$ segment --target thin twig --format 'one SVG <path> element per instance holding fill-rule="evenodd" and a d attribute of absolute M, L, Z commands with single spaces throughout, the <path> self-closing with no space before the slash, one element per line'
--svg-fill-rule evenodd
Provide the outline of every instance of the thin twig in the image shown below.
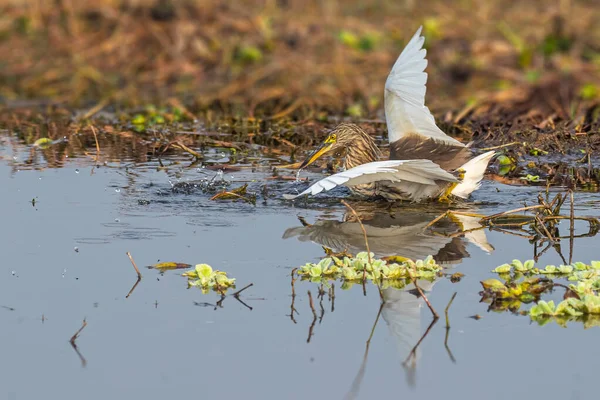
<path fill-rule="evenodd" d="M 142 275 L 135 262 L 130 253 L 131 252 L 128 252 L 126 253 L 130 260 L 137 274 L 140 279 L 142 278 Z"/>
<path fill-rule="evenodd" d="M 425 332 L 410 352 L 407 357 L 403 363 L 404 366 L 406 366 L 411 358 L 416 356 L 416 351 L 418 347 L 424 339 L 429 333 L 431 329 L 435 324 L 438 320 L 438 318 L 434 318 L 428 327 Z"/>
<path fill-rule="evenodd" d="M 312 296 L 310 290 L 308 292 L 309 302 L 313 315 L 313 320 L 309 328 L 308 338 L 307 339 L 307 343 L 310 343 L 311 338 L 313 334 L 314 327 L 316 323 L 317 319 L 317 315 L 314 306 Z"/>
<path fill-rule="evenodd" d="M 430 303 L 428 299 L 419 286 L 418 286 L 416 278 L 411 276 L 411 279 L 415 287 L 419 293 L 426 303 L 428 307 L 432 313 L 434 319 L 436 320 L 440 317 L 439 316 L 434 309 Z"/>
<path fill-rule="evenodd" d="M 138 276 L 137 280 L 136 281 L 126 296 L 126 299 L 130 297 L 130 296 L 133 292 L 141 280 L 141 276 Z"/>
<path fill-rule="evenodd" d="M 370 344 L 383 309 L 384 305 L 385 304 L 381 303 L 375 320 L 372 326 L 370 334 L 366 342 L 364 355 L 361 365 L 348 393 L 343 399 L 354 399 L 358 393 L 361 384 L 366 370 L 367 361 L 369 352 Z"/>
<path fill-rule="evenodd" d="M 334 312 L 335 296 L 335 287 L 333 283 L 331 285 L 331 312 Z"/>
<path fill-rule="evenodd" d="M 314 305 L 311 292 L 310 293 L 310 289 L 308 292 L 309 304 L 314 317 L 317 318 L 317 316 Z"/>
<path fill-rule="evenodd" d="M 575 219 L 574 210 L 574 194 L 573 190 L 570 190 L 570 224 L 570 237 L 569 246 L 570 244 L 569 253 L 569 264 L 573 263 L 572 262 L 574 243 L 574 228 L 575 230 L 574 223 Z"/>
<path fill-rule="evenodd" d="M 178 142 L 174 142 L 169 144 L 173 147 L 174 147 L 178 148 L 190 154 L 196 158 L 197 159 L 204 159 L 203 155 L 188 147 L 182 143 Z"/>
<path fill-rule="evenodd" d="M 444 345 L 446 349 L 450 359 L 453 363 L 456 363 L 456 360 L 448 344 L 449 335 L 450 329 L 446 329 L 445 339 L 444 341 Z"/>
<path fill-rule="evenodd" d="M 75 346 L 75 342 L 76 340 L 79 336 L 82 331 L 87 325 L 86 319 L 84 317 L 82 325 L 75 333 L 70 339 L 70 343 Z"/>
<path fill-rule="evenodd" d="M 457 292 L 455 292 L 452 296 L 446 308 L 445 309 L 446 327 L 447 330 L 450 329 L 450 326 L 448 314 L 449 309 L 453 302 L 457 294 Z"/>
<path fill-rule="evenodd" d="M 528 206 L 515 209 L 495 214 L 488 216 L 484 216 L 481 220 L 481 222 L 489 221 L 490 220 L 495 219 L 502 216 L 519 212 L 524 211 L 543 208 L 545 207 L 542 205 L 534 205 L 532 206 Z"/>
<path fill-rule="evenodd" d="M 556 241 L 547 228 L 543 221 L 542 221 L 538 215 L 535 216 L 536 221 L 540 224 L 544 231 L 544 232 L 549 240 L 553 243 L 557 242 Z"/>
<path fill-rule="evenodd" d="M 96 156 L 96 160 L 97 160 L 100 154 L 100 148 L 99 144 L 98 139 L 95 128 L 93 125 L 90 125 L 92 132 L 94 136 L 97 153 Z"/>
<path fill-rule="evenodd" d="M 345 200 L 341 200 L 341 203 L 345 205 L 353 214 L 356 218 L 360 226 L 363 233 L 368 256 L 369 265 L 372 266 L 372 262 L 370 249 L 369 245 L 366 231 L 362 222 L 360 218 L 356 212 Z M 363 292 L 365 296 L 366 294 L 366 289 L 365 285 L 366 279 L 366 271 L 367 273 L 366 267 L 363 272 Z"/>
<path fill-rule="evenodd" d="M 235 297 L 239 297 L 239 294 L 250 287 L 254 286 L 252 282 L 241 289 L 232 294 Z"/>
<path fill-rule="evenodd" d="M 482 151 L 486 151 L 495 150 L 508 147 L 519 144 L 521 144 L 521 142 L 515 141 L 510 143 L 496 146 L 479 149 Z"/>

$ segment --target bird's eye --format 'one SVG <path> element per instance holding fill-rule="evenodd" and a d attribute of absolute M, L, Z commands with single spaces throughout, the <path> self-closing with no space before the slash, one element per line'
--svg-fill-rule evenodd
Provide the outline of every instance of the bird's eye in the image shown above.
<path fill-rule="evenodd" d="M 330 141 L 335 142 L 337 140 L 337 136 L 336 134 L 332 134 L 330 137 Z"/>

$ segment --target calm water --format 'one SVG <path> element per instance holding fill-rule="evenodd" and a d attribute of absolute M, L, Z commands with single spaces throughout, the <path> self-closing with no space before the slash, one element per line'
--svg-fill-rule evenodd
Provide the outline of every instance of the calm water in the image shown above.
<path fill-rule="evenodd" d="M 257 205 L 209 201 L 210 193 L 173 193 L 172 184 L 214 178 L 216 171 L 188 166 L 187 157 L 162 160 L 169 168 L 161 169 L 156 161 L 110 160 L 98 169 L 90 156 L 71 157 L 62 163 L 63 168 L 48 168 L 40 154 L 31 163 L 31 150 L 6 136 L 0 138 L 0 207 L 3 217 L 0 234 L 3 261 L 0 271 L 0 383 L 1 399 L 36 399 L 51 395 L 65 399 L 143 398 L 148 399 L 181 398 L 188 396 L 232 398 L 417 398 L 505 399 L 519 398 L 596 399 L 597 328 L 585 330 L 574 322 L 566 329 L 550 324 L 540 328 L 527 317 L 487 312 L 487 305 L 479 302 L 480 281 L 494 276 L 489 270 L 514 258 L 532 259 L 533 247 L 523 238 L 488 231 L 477 237 L 450 239 L 422 235 L 420 228 L 438 214 L 415 210 L 399 213 L 397 225 L 382 216 L 366 226 L 373 233 L 372 246 L 379 255 L 399 249 L 424 257 L 426 251 L 445 259 L 450 269 L 467 275 L 456 285 L 445 278 L 425 287 L 432 305 L 441 313 L 455 291 L 459 291 L 450 311 L 451 328 L 448 341 L 455 363 L 444 346 L 446 330 L 442 317 L 418 347 L 416 361 L 406 367 L 402 364 L 431 321 L 429 310 L 410 291 L 385 291 L 386 301 L 364 362 L 365 346 L 380 307 L 379 293 L 371 285 L 365 298 L 359 286 L 345 292 L 336 285 L 334 309 L 326 294 L 319 305 L 317 284 L 296 281 L 295 324 L 290 317 L 290 269 L 323 257 L 323 248 L 312 240 L 350 246 L 357 241 L 357 229 L 327 221 L 341 221 L 345 210 L 335 201 L 293 205 L 278 199 L 280 194 L 301 187 L 295 182 L 266 180 L 268 169 L 234 171 L 223 175 L 235 187 L 249 180 L 251 190 L 259 193 Z M 127 253 L 129 250 L 140 267 L 163 261 L 210 264 L 236 278 L 238 289 L 253 283 L 240 297 L 251 309 L 229 296 L 215 311 L 216 294 L 203 295 L 197 288 L 188 289 L 180 271 L 159 272 L 142 268 L 143 278 L 129 298 L 125 297 L 137 279 Z M 486 203 L 478 209 L 487 214 L 512 208 L 533 197 L 534 189 L 509 187 L 486 181 L 473 200 Z M 598 259 L 597 238 L 586 238 L 575 241 L 575 260 Z M 599 195 L 578 193 L 578 214 L 598 215 Z M 88 324 L 77 341 L 82 360 L 68 342 L 85 317 Z M 313 318 L 306 290 L 312 291 L 318 316 L 307 344 Z M 539 260 L 542 264 L 563 262 L 552 249 Z M 303 230 L 296 216 L 302 216 L 323 230 Z M 259 190 L 266 181 L 273 197 L 264 202 Z M 480 321 L 468 317 L 480 313 Z"/>

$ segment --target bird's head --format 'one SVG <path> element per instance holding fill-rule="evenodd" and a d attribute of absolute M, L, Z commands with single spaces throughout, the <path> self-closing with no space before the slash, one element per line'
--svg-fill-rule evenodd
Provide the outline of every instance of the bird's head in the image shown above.
<path fill-rule="evenodd" d="M 351 146 L 362 136 L 366 134 L 359 126 L 347 123 L 342 123 L 329 133 L 327 137 L 316 150 L 313 151 L 303 162 L 300 167 L 300 170 L 308 166 L 324 155 L 330 153 L 339 153 Z"/>

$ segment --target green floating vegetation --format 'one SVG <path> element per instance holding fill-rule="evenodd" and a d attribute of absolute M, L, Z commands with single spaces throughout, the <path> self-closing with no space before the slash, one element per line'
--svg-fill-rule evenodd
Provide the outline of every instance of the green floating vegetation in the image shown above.
<path fill-rule="evenodd" d="M 549 291 L 554 287 L 554 283 L 550 279 L 543 277 L 536 277 L 535 276 L 522 279 L 510 279 L 505 282 L 495 279 L 490 279 L 480 282 L 484 290 L 480 294 L 482 298 L 481 302 L 490 303 L 490 310 L 500 312 L 508 311 L 518 312 L 523 303 L 530 303 L 539 300 L 542 293 Z"/>
<path fill-rule="evenodd" d="M 381 41 L 382 35 L 378 32 L 368 32 L 362 35 L 358 35 L 353 32 L 347 30 L 343 30 L 338 33 L 338 38 L 340 42 L 346 46 L 363 52 L 367 52 L 375 50 L 379 45 Z"/>
<path fill-rule="evenodd" d="M 52 145 L 54 143 L 53 140 L 45 137 L 43 138 L 38 139 L 33 143 L 33 147 L 37 147 L 41 149 L 45 149 Z"/>
<path fill-rule="evenodd" d="M 579 261 L 568 265 L 547 265 L 543 268 L 536 267 L 533 260 L 522 261 L 513 259 L 512 263 L 499 266 L 492 270 L 508 280 L 504 283 L 496 279 L 491 279 L 481 282 L 484 288 L 482 301 L 492 299 L 490 308 L 496 311 L 503 311 L 507 309 L 516 312 L 522 303 L 537 302 L 526 314 L 540 325 L 544 325 L 553 320 L 563 328 L 570 321 L 584 322 L 584 327 L 600 326 L 600 261 L 592 261 L 588 264 Z M 556 286 L 564 287 L 566 291 L 563 300 L 557 304 L 553 301 L 539 300 L 541 294 L 549 291 Z M 562 278 L 572 282 L 567 286 L 555 283 L 551 278 Z"/>
<path fill-rule="evenodd" d="M 153 105 L 147 105 L 142 113 L 135 114 L 129 118 L 129 122 L 133 130 L 139 133 L 143 133 L 148 129 L 153 127 L 162 126 L 168 123 L 177 123 L 186 120 L 184 111 L 177 107 L 170 107 L 172 108 L 162 107 L 158 108 Z"/>
<path fill-rule="evenodd" d="M 580 283 L 589 282 L 594 282 L 600 289 L 600 261 L 591 261 L 589 265 L 582 262 L 575 262 L 569 265 L 562 265 L 558 266 L 552 265 L 548 265 L 541 269 L 535 266 L 535 262 L 532 260 L 525 261 L 524 263 L 519 260 L 513 260 L 511 264 L 504 264 L 497 267 L 492 271 L 501 274 L 509 274 L 538 275 L 543 274 L 550 278 L 555 277 L 562 277 L 572 281 L 576 281 Z"/>
<path fill-rule="evenodd" d="M 362 284 L 364 279 L 379 285 L 383 289 L 392 287 L 400 289 L 411 283 L 413 279 L 423 279 L 432 281 L 441 276 L 442 267 L 437 264 L 433 257 L 429 256 L 423 260 L 407 260 L 400 263 L 389 263 L 382 259 L 375 259 L 373 253 L 361 252 L 354 257 L 347 257 L 339 258 L 332 255 L 323 259 L 318 263 L 308 263 L 298 269 L 297 273 L 302 279 L 317 283 L 340 280 L 342 281 L 342 289 L 349 289 L 355 284 Z"/>
<path fill-rule="evenodd" d="M 225 293 L 228 288 L 235 288 L 235 278 L 229 278 L 226 272 L 215 270 L 208 264 L 197 264 L 193 270 L 184 272 L 182 275 L 188 278 L 188 287 L 197 287 L 201 289 L 203 294 L 205 294 L 211 291 L 217 292 L 221 294 Z"/>

